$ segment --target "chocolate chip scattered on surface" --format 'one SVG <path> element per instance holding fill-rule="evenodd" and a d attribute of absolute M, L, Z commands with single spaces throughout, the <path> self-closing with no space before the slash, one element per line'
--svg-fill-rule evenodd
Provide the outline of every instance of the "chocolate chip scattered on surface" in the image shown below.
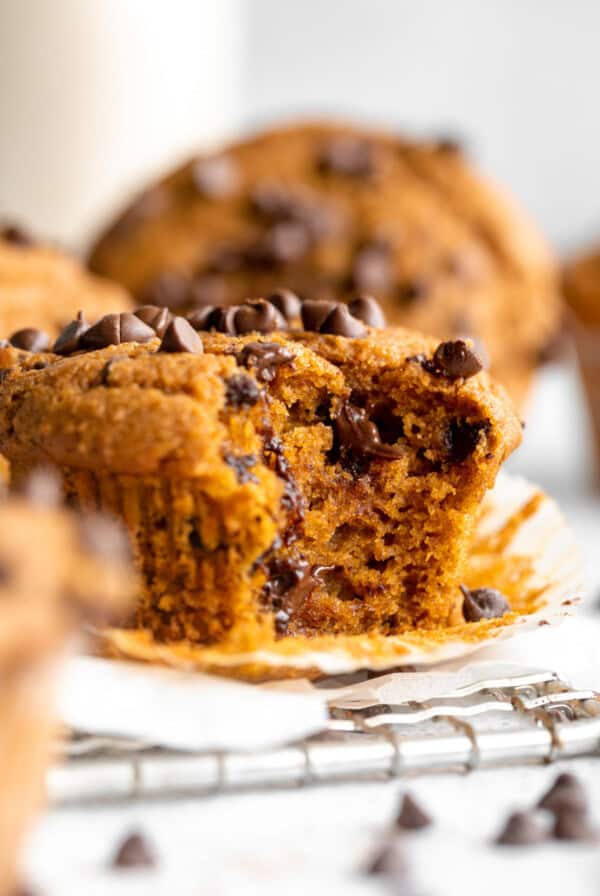
<path fill-rule="evenodd" d="M 515 812 L 509 816 L 504 827 L 496 839 L 496 844 L 504 846 L 527 846 L 542 843 L 546 838 L 546 833 L 541 823 L 533 812 Z"/>
<path fill-rule="evenodd" d="M 467 622 L 475 622 L 484 619 L 500 618 L 510 611 L 510 605 L 502 593 L 495 589 L 487 588 L 470 589 L 461 584 L 460 588 L 463 594 L 463 603 L 462 608 L 464 617 Z"/>
<path fill-rule="evenodd" d="M 146 343 L 156 337 L 156 332 L 133 313 L 126 312 L 118 314 L 107 314 L 96 323 L 88 328 L 79 338 L 79 344 L 84 348 L 90 350 L 96 350 L 123 343 L 130 342 Z"/>
<path fill-rule="evenodd" d="M 9 339 L 10 344 L 17 348 L 34 353 L 43 352 L 49 349 L 50 345 L 50 340 L 47 334 L 40 330 L 33 328 L 23 328 L 12 334 Z"/>
<path fill-rule="evenodd" d="M 431 818 L 427 813 L 415 800 L 411 795 L 407 793 L 403 797 L 400 809 L 395 821 L 396 828 L 403 830 L 419 830 L 428 827 L 433 823 Z"/>
<path fill-rule="evenodd" d="M 119 846 L 112 860 L 111 864 L 114 869 L 147 869 L 155 867 L 157 863 L 154 853 L 147 840 L 141 833 L 136 832 L 129 835 Z"/>
<path fill-rule="evenodd" d="M 538 807 L 552 812 L 571 811 L 586 812 L 588 807 L 588 798 L 580 779 L 569 773 L 563 773 L 558 776 L 549 790 L 539 799 Z"/>
<path fill-rule="evenodd" d="M 77 314 L 76 318 L 68 324 L 66 326 L 59 335 L 52 349 L 55 354 L 64 355 L 69 355 L 81 349 L 81 338 L 90 327 L 85 318 L 83 311 L 80 310 Z"/>
<path fill-rule="evenodd" d="M 168 308 L 151 305 L 143 305 L 134 311 L 135 316 L 137 317 L 154 330 L 157 336 L 163 337 L 166 330 L 173 319 L 173 315 Z"/>
<path fill-rule="evenodd" d="M 440 343 L 433 356 L 433 364 L 436 370 L 450 379 L 469 378 L 480 372 L 483 368 L 483 363 L 474 350 L 463 340 L 454 340 Z"/>

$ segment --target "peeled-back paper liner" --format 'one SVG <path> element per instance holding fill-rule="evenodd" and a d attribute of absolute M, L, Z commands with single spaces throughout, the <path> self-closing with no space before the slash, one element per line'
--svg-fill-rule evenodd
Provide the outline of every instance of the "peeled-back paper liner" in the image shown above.
<path fill-rule="evenodd" d="M 132 630 L 112 630 L 104 635 L 110 652 L 119 657 L 167 665 L 182 669 L 215 672 L 249 680 L 260 680 L 348 673 L 361 669 L 380 670 L 409 665 L 431 665 L 465 656 L 488 645 L 542 625 L 554 624 L 564 617 L 578 600 L 582 579 L 580 554 L 573 536 L 556 504 L 536 487 L 522 479 L 503 474 L 484 500 L 464 579 L 468 587 L 495 587 L 508 597 L 512 611 L 501 618 L 454 625 L 436 630 L 416 630 L 392 636 L 378 634 L 323 636 L 308 638 L 282 638 L 265 648 L 243 653 L 234 653 L 218 646 L 192 645 L 186 642 L 166 645 L 155 642 L 148 633 Z"/>
<path fill-rule="evenodd" d="M 559 646 L 572 643 L 578 658 L 586 647 L 579 644 L 577 633 L 553 629 L 578 600 L 582 577 L 580 557 L 574 538 L 554 502 L 524 480 L 503 475 L 485 501 L 472 553 L 467 582 L 473 586 L 486 584 L 510 593 L 514 612 L 502 619 L 458 625 L 441 631 L 384 638 L 330 638 L 327 651 L 320 645 L 296 654 L 273 651 L 219 658 L 228 674 L 234 664 L 272 666 L 273 678 L 284 678 L 292 667 L 293 679 L 250 685 L 204 673 L 202 667 L 218 665 L 219 651 L 210 649 L 210 662 L 198 658 L 201 649 L 182 656 L 179 649 L 127 641 L 128 632 L 114 632 L 122 655 L 164 664 L 152 665 L 89 657 L 75 657 L 67 664 L 60 692 L 59 708 L 63 722 L 74 729 L 97 734 L 126 736 L 161 746 L 193 750 L 250 750 L 283 744 L 323 729 L 330 703 L 351 708 L 375 701 L 396 702 L 446 696 L 481 681 L 551 668 Z M 420 665 L 420 671 L 394 671 L 371 680 L 362 672 L 350 680 L 343 675 L 360 670 L 396 667 Z M 301 675 L 304 669 L 342 677 L 319 682 L 318 687 Z M 499 650 L 499 645 L 516 634 L 534 631 L 538 634 L 512 643 Z M 486 647 L 484 662 L 464 661 L 471 652 Z"/>

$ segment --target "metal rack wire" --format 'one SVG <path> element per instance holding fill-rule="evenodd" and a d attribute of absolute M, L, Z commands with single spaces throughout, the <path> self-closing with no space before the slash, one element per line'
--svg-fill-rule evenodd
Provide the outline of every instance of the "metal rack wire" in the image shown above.
<path fill-rule="evenodd" d="M 596 753 L 600 750 L 600 693 L 590 690 L 575 690 L 551 671 L 480 682 L 427 701 L 392 704 L 375 703 L 350 709 L 330 700 L 330 719 L 326 728 L 317 735 L 283 747 L 253 752 L 217 752 L 187 753 L 137 741 L 74 732 L 64 751 L 63 759 L 49 771 L 48 786 L 51 799 L 57 804 L 84 803 L 216 794 L 233 790 L 299 786 L 333 782 L 378 779 L 444 771 L 468 771 L 484 766 L 546 762 Z"/>

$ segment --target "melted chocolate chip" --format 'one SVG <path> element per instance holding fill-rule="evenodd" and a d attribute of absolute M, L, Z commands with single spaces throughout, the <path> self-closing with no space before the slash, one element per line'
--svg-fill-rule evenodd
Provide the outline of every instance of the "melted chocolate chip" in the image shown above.
<path fill-rule="evenodd" d="M 392 280 L 392 261 L 391 246 L 387 241 L 375 240 L 363 244 L 358 250 L 352 262 L 351 273 L 352 284 L 359 290 L 385 293 L 389 290 Z"/>
<path fill-rule="evenodd" d="M 276 610 L 275 625 L 277 633 L 282 635 L 287 632 L 288 624 L 299 611 L 318 583 L 317 579 L 309 563 L 305 559 L 279 558 L 270 561 L 266 566 L 267 578 L 262 593 L 262 600 L 269 609 Z"/>
<path fill-rule="evenodd" d="M 130 835 L 121 843 L 116 852 L 112 861 L 112 867 L 120 869 L 123 868 L 150 868 L 156 866 L 156 859 L 150 846 L 142 834 L 136 832 Z"/>
<path fill-rule="evenodd" d="M 29 233 L 22 228 L 16 225 L 8 224 L 0 227 L 0 238 L 16 247 L 23 248 L 29 248 L 34 246 L 38 243 Z"/>
<path fill-rule="evenodd" d="M 347 305 L 339 303 L 335 307 L 320 325 L 319 332 L 325 334 L 329 334 L 341 336 L 348 338 L 357 338 L 366 335 L 366 329 L 363 323 L 352 315 Z"/>
<path fill-rule="evenodd" d="M 285 544 L 290 546 L 298 537 L 302 528 L 305 512 L 304 501 L 285 454 L 280 439 L 271 431 L 267 431 L 264 437 L 263 452 L 266 463 L 272 462 L 277 475 L 284 483 L 284 493 L 281 500 L 281 505 L 288 515 L 288 523 L 282 537 Z"/>
<path fill-rule="evenodd" d="M 253 342 L 245 345 L 236 357 L 239 365 L 254 369 L 256 378 L 264 382 L 271 382 L 275 377 L 278 368 L 283 365 L 292 363 L 294 358 L 293 352 L 285 346 L 278 343 L 260 342 Z"/>
<path fill-rule="evenodd" d="M 143 292 L 143 298 L 144 304 L 175 309 L 185 306 L 188 302 L 190 279 L 180 271 L 164 271 L 146 286 Z"/>
<path fill-rule="evenodd" d="M 252 454 L 242 455 L 236 455 L 229 453 L 224 453 L 223 458 L 224 462 L 233 469 L 240 484 L 251 482 L 258 482 L 257 477 L 250 471 L 252 467 L 256 466 L 257 462 L 256 456 Z"/>
<path fill-rule="evenodd" d="M 496 839 L 497 845 L 519 846 L 533 845 L 542 842 L 545 838 L 545 833 L 539 822 L 533 813 L 529 812 L 515 812 L 509 816 L 503 829 Z"/>
<path fill-rule="evenodd" d="M 388 459 L 397 459 L 403 456 L 405 452 L 404 448 L 383 443 L 378 429 L 375 423 L 369 418 L 366 410 L 350 403 L 345 401 L 334 421 L 335 434 L 342 451 L 358 457 L 374 457 Z"/>
<path fill-rule="evenodd" d="M 125 562 L 129 561 L 131 556 L 130 544 L 126 532 L 120 523 L 114 518 L 100 514 L 90 514 L 81 517 L 79 524 L 79 536 L 82 547 L 98 558 L 110 562 L 120 561 Z"/>
<path fill-rule="evenodd" d="M 135 316 L 137 317 L 154 330 L 159 337 L 163 336 L 173 317 L 168 308 L 151 305 L 143 305 L 134 311 Z"/>
<path fill-rule="evenodd" d="M 396 827 L 403 830 L 417 830 L 422 829 L 431 825 L 432 821 L 431 817 L 417 804 L 410 794 L 406 794 L 403 798 L 400 810 L 395 822 Z"/>
<path fill-rule="evenodd" d="M 202 354 L 204 350 L 202 341 L 190 323 L 184 317 L 175 317 L 168 326 L 166 330 L 159 348 L 159 352 Z"/>
<path fill-rule="evenodd" d="M 373 297 L 365 295 L 366 296 L 359 296 L 349 302 L 348 308 L 353 317 L 358 319 L 370 327 L 377 328 L 381 328 L 385 327 L 386 323 L 384 315 L 380 305 Z"/>
<path fill-rule="evenodd" d="M 237 309 L 233 318 L 233 326 L 237 335 L 253 332 L 267 333 L 286 329 L 287 325 L 286 320 L 273 304 L 262 299 L 246 302 Z"/>
<path fill-rule="evenodd" d="M 297 318 L 300 316 L 301 302 L 299 298 L 295 293 L 288 289 L 280 289 L 268 296 L 267 301 L 277 309 L 280 313 L 288 322 Z"/>
<path fill-rule="evenodd" d="M 238 187 L 239 177 L 237 168 L 232 158 L 224 155 L 198 159 L 192 165 L 190 172 L 191 183 L 198 195 L 208 199 L 223 199 L 232 195 Z"/>
<path fill-rule="evenodd" d="M 107 314 L 82 334 L 79 340 L 80 345 L 88 350 L 101 349 L 112 345 L 116 345 L 126 342 L 132 342 L 145 343 L 155 338 L 156 334 L 153 329 L 133 314 L 127 312 L 119 314 Z"/>
<path fill-rule="evenodd" d="M 351 136 L 340 136 L 332 139 L 323 147 L 317 159 L 317 167 L 322 172 L 363 179 L 369 179 L 377 171 L 377 154 L 375 145 L 367 140 Z"/>
<path fill-rule="evenodd" d="M 484 619 L 500 618 L 510 611 L 510 605 L 502 593 L 495 589 L 487 588 L 469 589 L 462 584 L 460 588 L 463 594 L 463 614 L 466 622 L 474 622 Z"/>
<path fill-rule="evenodd" d="M 538 803 L 538 807 L 553 812 L 586 812 L 588 808 L 588 800 L 583 786 L 578 778 L 572 774 L 564 773 L 557 777 L 549 791 L 541 797 Z"/>
<path fill-rule="evenodd" d="M 11 345 L 17 348 L 34 353 L 43 352 L 49 349 L 50 343 L 49 337 L 43 331 L 32 328 L 24 328 L 17 331 L 10 336 L 9 341 Z"/>
<path fill-rule="evenodd" d="M 462 419 L 456 419 L 450 423 L 444 435 L 444 446 L 446 450 L 448 461 L 453 464 L 463 462 L 474 453 L 479 443 L 481 436 L 489 430 L 489 423 L 485 421 L 472 422 Z"/>
<path fill-rule="evenodd" d="M 252 407 L 257 403 L 260 397 L 260 391 L 254 380 L 246 374 L 241 373 L 239 374 L 234 374 L 225 381 L 225 399 L 228 406 L 238 409 Z"/>
<path fill-rule="evenodd" d="M 318 332 L 321 325 L 336 307 L 338 303 L 329 301 L 307 300 L 302 303 L 301 310 L 301 318 L 304 329 L 308 331 Z"/>
<path fill-rule="evenodd" d="M 80 342 L 82 336 L 89 330 L 89 325 L 84 317 L 83 310 L 77 313 L 76 319 L 67 324 L 58 337 L 53 347 L 53 353 L 61 355 L 68 355 L 78 351 L 81 347 Z"/>
<path fill-rule="evenodd" d="M 441 342 L 436 350 L 433 357 L 434 366 L 441 374 L 451 379 L 469 378 L 480 372 L 483 368 L 482 362 L 474 350 L 469 347 L 467 343 L 462 340 Z"/>

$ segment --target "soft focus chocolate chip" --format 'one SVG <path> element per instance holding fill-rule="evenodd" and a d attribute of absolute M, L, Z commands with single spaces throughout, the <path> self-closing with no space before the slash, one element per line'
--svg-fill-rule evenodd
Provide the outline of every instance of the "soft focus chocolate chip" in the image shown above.
<path fill-rule="evenodd" d="M 348 308 L 353 317 L 360 320 L 368 326 L 375 328 L 383 328 L 386 324 L 385 317 L 379 303 L 371 296 L 364 295 L 355 298 L 349 302 Z"/>
<path fill-rule="evenodd" d="M 252 332 L 267 333 L 288 328 L 285 319 L 275 306 L 263 299 L 259 299 L 246 302 L 237 309 L 234 316 L 234 326 L 236 334 L 241 335 Z"/>
<path fill-rule="evenodd" d="M 437 152 L 450 155 L 461 154 L 463 151 L 463 145 L 460 139 L 452 135 L 441 135 L 434 141 L 434 148 Z"/>
<path fill-rule="evenodd" d="M 257 183 L 251 190 L 249 196 L 249 203 L 253 212 L 269 220 L 282 220 L 294 216 L 295 204 L 289 188 L 281 182 L 270 180 L 265 180 Z"/>
<path fill-rule="evenodd" d="M 234 374 L 225 381 L 225 398 L 227 405 L 238 409 L 252 407 L 257 403 L 260 397 L 260 391 L 254 380 L 246 374 L 241 373 L 239 374 Z"/>
<path fill-rule="evenodd" d="M 34 353 L 43 352 L 49 349 L 50 343 L 49 337 L 43 331 L 33 328 L 24 328 L 17 331 L 10 336 L 9 341 L 12 346 Z"/>
<path fill-rule="evenodd" d="M 221 313 L 221 309 L 208 305 L 206 307 L 200 308 L 188 314 L 187 319 L 190 324 L 196 331 L 205 330 L 216 329 Z"/>
<path fill-rule="evenodd" d="M 422 829 L 431 825 L 432 821 L 431 817 L 417 804 L 410 794 L 405 794 L 402 801 L 400 810 L 395 821 L 395 827 L 404 830 L 417 830 Z"/>
<path fill-rule="evenodd" d="M 274 378 L 279 367 L 293 362 L 294 356 L 293 352 L 285 346 L 278 343 L 260 342 L 247 343 L 236 357 L 239 365 L 254 368 L 256 377 L 264 382 L 271 382 Z"/>
<path fill-rule="evenodd" d="M 594 842 L 598 840 L 598 831 L 594 828 L 585 812 L 563 809 L 556 814 L 552 833 L 554 839 L 577 842 Z"/>
<path fill-rule="evenodd" d="M 53 353 L 61 355 L 68 355 L 77 351 L 80 349 L 80 340 L 84 333 L 89 329 L 89 325 L 84 317 L 83 311 L 79 311 L 75 319 L 68 324 L 66 326 L 59 335 L 53 347 Z"/>
<path fill-rule="evenodd" d="M 302 303 L 301 310 L 301 317 L 304 330 L 318 332 L 322 323 L 331 313 L 337 306 L 337 302 L 312 300 L 307 300 Z"/>
<path fill-rule="evenodd" d="M 510 605 L 502 593 L 495 589 L 487 588 L 469 589 L 463 585 L 459 585 L 463 595 L 463 614 L 466 622 L 474 622 L 484 619 L 500 618 L 510 611 Z"/>
<path fill-rule="evenodd" d="M 334 421 L 335 433 L 342 450 L 349 452 L 359 457 L 374 457 L 388 459 L 398 459 L 404 455 L 405 449 L 401 447 L 383 443 L 377 425 L 369 418 L 366 410 L 345 401 Z"/>
<path fill-rule="evenodd" d="M 162 337 L 173 318 L 173 316 L 168 308 L 151 305 L 145 305 L 138 308 L 134 311 L 135 316 L 151 327 L 158 336 Z"/>
<path fill-rule="evenodd" d="M 0 226 L 0 238 L 16 247 L 23 248 L 27 248 L 35 246 L 37 242 L 29 233 L 19 226 L 11 224 Z"/>
<path fill-rule="evenodd" d="M 480 372 L 483 368 L 482 361 L 475 352 L 467 343 L 462 340 L 441 342 L 433 356 L 433 363 L 439 372 L 450 379 L 469 378 Z"/>
<path fill-rule="evenodd" d="M 347 305 L 339 303 L 329 314 L 322 323 L 319 329 L 319 333 L 342 336 L 349 338 L 357 338 L 366 335 L 366 329 L 363 323 L 352 315 Z"/>
<path fill-rule="evenodd" d="M 586 812 L 588 808 L 588 799 L 582 784 L 575 775 L 564 773 L 557 777 L 552 786 L 539 800 L 538 807 L 555 813 L 564 811 L 575 812 Z"/>
<path fill-rule="evenodd" d="M 399 837 L 394 837 L 387 842 L 374 856 L 370 861 L 365 869 L 365 873 L 369 875 L 388 877 L 394 881 L 404 883 L 409 877 L 410 871 L 404 850 L 404 846 Z M 399 893 L 404 893 L 407 891 L 403 888 Z"/>
<path fill-rule="evenodd" d="M 504 827 L 496 839 L 497 845 L 516 846 L 524 846 L 537 844 L 541 842 L 545 839 L 545 833 L 540 823 L 533 813 L 529 812 L 515 812 L 509 816 Z"/>
<path fill-rule="evenodd" d="M 134 314 L 126 312 L 119 314 L 114 313 L 106 315 L 84 332 L 80 338 L 80 345 L 88 349 L 101 349 L 112 345 L 116 345 L 126 342 L 146 343 L 156 337 L 155 331 Z"/>
<path fill-rule="evenodd" d="M 456 419 L 450 423 L 444 435 L 444 446 L 446 450 L 448 461 L 453 464 L 462 463 L 473 454 L 479 444 L 482 434 L 488 431 L 490 424 L 486 421 L 470 421 L 462 419 Z"/>
<path fill-rule="evenodd" d="M 364 139 L 351 136 L 340 136 L 332 139 L 323 147 L 317 159 L 317 166 L 319 171 L 364 179 L 370 178 L 377 170 L 377 153 L 375 145 Z"/>
<path fill-rule="evenodd" d="M 257 477 L 251 472 L 251 468 L 257 465 L 257 457 L 253 454 L 241 455 L 237 455 L 229 453 L 223 453 L 223 461 L 234 470 L 238 483 L 243 484 L 250 482 L 258 482 Z"/>
<path fill-rule="evenodd" d="M 428 296 L 430 288 L 426 280 L 415 278 L 407 281 L 400 284 L 397 291 L 398 301 L 403 305 L 410 306 L 423 300 Z"/>
<path fill-rule="evenodd" d="M 108 562 L 129 561 L 131 554 L 129 541 L 126 533 L 122 525 L 117 519 L 99 513 L 83 515 L 79 522 L 79 536 L 82 547 L 98 558 Z"/>
<path fill-rule="evenodd" d="M 295 293 L 288 289 L 280 289 L 267 297 L 267 301 L 279 311 L 288 322 L 297 318 L 300 316 L 301 300 Z"/>
<path fill-rule="evenodd" d="M 135 832 L 127 837 L 119 846 L 112 860 L 112 867 L 117 869 L 150 868 L 156 866 L 156 860 L 153 852 L 149 844 L 142 834 Z"/>
<path fill-rule="evenodd" d="M 293 263 L 303 259 L 310 247 L 310 236 L 304 224 L 298 221 L 291 220 L 276 223 L 260 238 L 258 242 L 248 249 L 247 260 L 252 266 L 269 268 Z"/>
<path fill-rule="evenodd" d="M 386 293 L 390 287 L 392 279 L 392 256 L 390 243 L 383 240 L 375 240 L 363 244 L 358 250 L 352 262 L 351 271 L 351 279 L 354 286 L 360 290 Z"/>
<path fill-rule="evenodd" d="M 228 289 L 226 280 L 222 277 L 216 274 L 204 274 L 194 277 L 190 285 L 187 300 L 189 306 L 193 308 L 201 308 L 207 306 L 217 306 L 226 304 L 228 296 Z"/>
<path fill-rule="evenodd" d="M 29 502 L 41 507 L 55 507 L 62 503 L 62 491 L 61 478 L 55 470 L 47 468 L 38 468 L 30 473 L 21 485 L 19 491 Z"/>
<path fill-rule="evenodd" d="M 244 266 L 246 259 L 246 248 L 230 241 L 218 245 L 214 248 L 207 262 L 207 273 L 228 274 L 239 272 Z"/>
<path fill-rule="evenodd" d="M 202 354 L 204 350 L 202 341 L 195 330 L 185 318 L 181 317 L 175 317 L 168 326 L 166 330 L 159 348 L 159 352 Z"/>
<path fill-rule="evenodd" d="M 210 199 L 221 199 L 229 197 L 236 191 L 239 181 L 239 176 L 236 164 L 230 157 L 223 155 L 198 159 L 192 164 L 190 172 L 191 181 L 195 190 L 200 196 Z"/>
<path fill-rule="evenodd" d="M 187 305 L 190 285 L 190 280 L 188 276 L 179 271 L 163 271 L 144 288 L 142 296 L 144 304 L 176 309 Z"/>

